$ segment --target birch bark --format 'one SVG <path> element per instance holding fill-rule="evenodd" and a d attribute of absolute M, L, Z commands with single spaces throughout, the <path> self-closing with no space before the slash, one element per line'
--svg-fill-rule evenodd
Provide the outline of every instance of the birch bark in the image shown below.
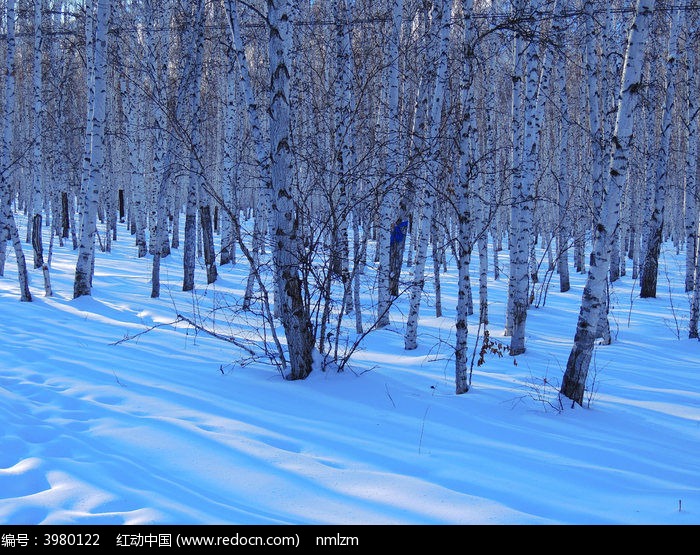
<path fill-rule="evenodd" d="M 510 211 L 511 227 L 516 219 L 517 215 L 518 188 L 522 185 L 523 133 L 522 109 L 524 84 L 523 66 L 524 41 L 521 30 L 516 29 L 513 44 L 513 58 L 511 104 L 511 128 L 512 138 L 510 165 L 510 178 L 511 186 Z M 509 264 L 508 297 L 507 302 L 504 336 L 512 336 L 515 323 L 516 303 L 516 285 L 518 280 L 523 278 L 518 275 L 517 268 L 523 265 L 522 259 L 523 253 L 516 253 L 516 232 L 510 228 L 508 232 Z M 524 0 L 516 0 L 513 4 L 512 12 L 514 20 L 523 16 Z M 525 266 L 527 266 L 527 254 L 525 254 Z M 525 269 L 525 279 L 527 279 L 527 273 Z M 524 286 L 527 290 L 527 281 Z"/>
<path fill-rule="evenodd" d="M 270 84 L 269 99 L 271 181 L 272 185 L 273 242 L 273 257 L 279 294 L 275 302 L 279 303 L 280 317 L 287 341 L 290 371 L 287 377 L 293 380 L 306 378 L 312 370 L 313 361 L 314 339 L 308 308 L 304 300 L 299 272 L 300 238 L 298 234 L 298 222 L 292 187 L 292 163 L 290 137 L 290 116 L 289 91 L 290 69 L 288 63 L 291 40 L 290 3 L 286 0 L 268 0 Z"/>
<path fill-rule="evenodd" d="M 641 270 L 640 285 L 640 298 L 656 297 L 659 255 L 663 238 L 664 216 L 668 178 L 668 168 L 670 156 L 670 146 L 675 98 L 678 38 L 682 21 L 681 17 L 682 11 L 676 7 L 673 11 L 673 15 L 669 34 L 666 67 L 666 92 L 655 172 L 655 190 L 652 213 L 648 223 L 648 237 Z"/>
<path fill-rule="evenodd" d="M 421 299 L 425 281 L 425 267 L 435 202 L 435 190 L 439 176 L 439 131 L 441 126 L 444 92 L 446 87 L 449 37 L 449 24 L 451 16 L 451 2 L 447 0 L 438 0 L 434 3 L 431 18 L 431 44 L 438 48 L 436 60 L 437 66 L 434 87 L 430 100 L 428 137 L 429 141 L 429 156 L 425 179 L 421 188 L 422 206 L 420 217 L 418 221 L 419 234 L 414 265 L 414 274 L 410 289 L 409 307 L 404 342 L 406 350 L 417 349 L 417 332 Z"/>
<path fill-rule="evenodd" d="M 538 98 L 540 87 L 540 59 L 537 42 L 530 40 L 525 48 L 526 78 L 524 101 L 524 111 L 525 123 L 523 132 L 522 169 L 515 172 L 512 190 L 510 241 L 510 279 L 509 283 L 511 320 L 512 326 L 511 331 L 510 354 L 514 356 L 525 352 L 525 334 L 527 311 L 529 304 L 529 264 L 533 225 L 534 193 L 537 164 L 540 117 L 538 113 Z M 537 35 L 537 12 L 541 6 L 541 1 L 530 3 L 529 9 L 535 13 L 533 35 Z M 518 92 L 514 84 L 514 111 L 515 109 L 515 96 Z"/>
<path fill-rule="evenodd" d="M 15 79 L 15 0 L 8 0 L 6 6 L 6 47 L 5 102 L 2 125 L 3 129 L 2 142 L 2 149 L 0 161 L 0 202 L 2 203 L 0 215 L 0 276 L 4 275 L 4 269 L 6 253 L 6 244 L 8 240 L 12 241 L 17 263 L 21 301 L 30 302 L 32 298 L 29 286 L 27 267 L 13 212 L 13 190 L 11 178 L 13 172 L 12 147 L 14 139 Z"/>
<path fill-rule="evenodd" d="M 42 0 L 34 0 L 34 31 L 33 86 L 34 105 L 33 114 L 32 175 L 32 199 L 31 203 L 32 225 L 32 242 L 34 254 L 34 268 L 42 268 L 44 264 L 42 235 L 43 221 L 42 215 L 44 191 L 44 165 L 42 153 L 42 120 L 44 116 L 42 65 L 42 46 L 43 42 L 42 29 Z"/>
<path fill-rule="evenodd" d="M 686 48 L 687 78 L 688 88 L 687 113 L 687 134 L 685 168 L 685 222 L 686 258 L 685 291 L 690 292 L 697 287 L 695 270 L 698 245 L 698 192 L 697 188 L 699 135 L 698 134 L 700 107 L 695 93 L 700 85 L 698 81 L 696 64 L 697 58 L 697 50 L 696 43 L 698 36 L 697 27 L 693 26 L 688 33 L 688 44 Z"/>
<path fill-rule="evenodd" d="M 74 298 L 91 294 L 94 271 L 95 243 L 97 228 L 97 212 L 99 197 L 105 178 L 105 136 L 107 85 L 107 36 L 111 6 L 110 0 L 98 0 L 96 19 L 94 60 L 94 77 L 91 82 L 94 89 L 92 116 L 89 182 L 83 194 L 84 200 L 84 210 L 81 220 L 80 242 L 74 282 Z"/>
<path fill-rule="evenodd" d="M 556 72 L 558 83 L 559 97 L 559 108 L 562 118 L 557 146 L 558 150 L 558 172 L 557 176 L 558 202 L 558 221 L 556 241 L 557 252 L 556 257 L 559 278 L 560 292 L 567 292 L 570 288 L 569 263 L 569 253 L 570 228 L 569 223 L 570 213 L 570 180 L 568 164 L 569 149 L 568 151 L 569 135 L 567 82 L 566 65 L 566 57 L 563 53 L 559 53 L 556 66 Z M 557 18 L 553 24 L 557 44 L 563 47 L 565 38 L 564 21 Z"/>
<path fill-rule="evenodd" d="M 389 312 L 392 298 L 390 269 L 391 265 L 391 241 L 392 229 L 389 223 L 395 221 L 394 213 L 397 205 L 397 195 L 396 188 L 398 181 L 400 138 L 399 91 L 399 45 L 401 34 L 401 25 L 403 9 L 403 0 L 392 0 L 392 25 L 388 45 L 388 87 L 387 146 L 385 190 L 381 200 L 380 211 L 379 235 L 377 244 L 379 260 L 378 281 L 377 327 L 387 327 L 391 322 Z"/>
<path fill-rule="evenodd" d="M 628 172 L 628 162 L 633 140 L 633 128 L 636 105 L 640 92 L 644 51 L 654 7 L 654 0 L 638 0 L 633 24 L 629 32 L 620 91 L 618 97 L 618 111 L 609 162 L 608 189 L 602 207 L 601 217 L 595 229 L 588 275 L 582 298 L 573 347 L 569 356 L 561 387 L 559 392 L 577 404 L 583 405 L 585 386 L 594 347 L 595 334 L 604 300 L 606 280 L 610 265 L 611 235 L 619 223 L 620 198 Z"/>

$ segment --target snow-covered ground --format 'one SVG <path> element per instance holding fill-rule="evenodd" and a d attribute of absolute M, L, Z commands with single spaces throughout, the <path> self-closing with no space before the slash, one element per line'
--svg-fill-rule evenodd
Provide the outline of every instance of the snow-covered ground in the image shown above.
<path fill-rule="evenodd" d="M 0 524 L 700 524 L 700 342 L 687 339 L 688 297 L 683 290 L 683 256 L 668 246 L 661 264 L 658 299 L 640 299 L 629 273 L 613 286 L 612 311 L 613 345 L 596 348 L 587 407 L 560 406 L 556 395 L 571 345 L 585 276 L 572 273 L 572 291 L 562 295 L 555 275 L 543 305 L 530 309 L 527 322 L 527 353 L 516 358 L 487 353 L 484 365 L 473 367 L 472 389 L 456 397 L 451 349 L 456 301 L 454 262 L 442 277 L 443 318 L 435 318 L 432 282 L 426 286 L 416 351 L 404 351 L 402 329 L 408 301 L 401 298 L 392 311 L 393 326 L 369 333 L 343 373 L 316 369 L 306 381 L 284 381 L 277 368 L 261 360 L 242 364 L 242 352 L 234 345 L 174 322 L 176 313 L 195 318 L 241 294 L 247 274 L 245 263 L 219 268 L 219 280 L 207 289 L 202 268 L 198 268 L 196 294 L 181 292 L 181 253 L 177 251 L 163 261 L 161 299 L 150 299 L 150 259 L 137 259 L 133 240 L 122 225 L 112 253 L 97 252 L 93 296 L 71 299 L 76 251 L 55 245 L 51 263 L 53 297 L 44 297 L 40 270 L 32 270 L 33 303 L 19 302 L 14 254 L 9 246 L 5 277 L 0 279 L 0 422 Z M 491 338 L 502 339 L 507 278 L 496 281 L 489 277 Z M 216 315 L 220 328 L 243 334 L 251 322 L 232 309 L 221 309 Z M 474 316 L 470 328 L 470 354 L 478 333 Z"/>

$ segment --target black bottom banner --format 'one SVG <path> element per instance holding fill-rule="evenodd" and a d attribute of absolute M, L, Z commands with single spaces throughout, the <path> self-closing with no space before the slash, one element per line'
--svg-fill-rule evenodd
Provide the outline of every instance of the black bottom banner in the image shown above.
<path fill-rule="evenodd" d="M 434 550 L 435 548 L 484 545 L 484 541 L 493 548 L 523 548 L 535 546 L 534 542 L 571 541 L 571 526 L 505 525 L 484 526 L 396 525 L 165 525 L 0 525 L 0 555 L 21 552 L 47 552 L 68 548 L 73 553 L 121 550 L 125 551 L 144 550 L 163 552 L 189 550 L 200 552 L 241 550 L 271 552 L 293 551 L 319 553 L 330 550 L 344 549 L 359 552 L 371 552 L 377 549 L 392 552 L 422 550 Z M 584 533 L 587 544 L 599 534 L 607 543 L 617 535 L 628 544 L 649 541 L 667 536 L 668 530 L 658 526 L 584 526 L 576 534 Z M 687 532 L 698 532 L 691 525 Z"/>

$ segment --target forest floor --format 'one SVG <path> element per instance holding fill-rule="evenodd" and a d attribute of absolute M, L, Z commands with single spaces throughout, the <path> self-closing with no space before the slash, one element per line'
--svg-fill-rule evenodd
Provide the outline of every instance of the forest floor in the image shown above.
<path fill-rule="evenodd" d="M 403 329 L 409 301 L 402 295 L 392 308 L 392 326 L 367 334 L 342 373 L 319 367 L 304 381 L 285 381 L 276 365 L 176 319 L 181 315 L 251 345 L 259 356 L 261 331 L 258 318 L 238 309 L 249 269 L 243 259 L 219 269 L 219 280 L 205 287 L 203 269 L 198 266 L 196 292 L 181 292 L 182 260 L 178 249 L 163 261 L 161 298 L 150 299 L 151 258 L 137 259 L 133 240 L 122 225 L 111 253 L 97 253 L 92 296 L 72 299 L 76 255 L 69 244 L 53 247 L 51 266 L 52 297 L 44 296 L 41 270 L 31 270 L 32 303 L 19 302 L 14 254 L 9 247 L 5 276 L 0 279 L 0 418 L 4 427 L 0 446 L 0 524 L 700 524 L 700 341 L 687 339 L 689 297 L 683 290 L 684 255 L 665 244 L 656 299 L 639 299 L 637 283 L 628 274 L 615 282 L 611 294 L 612 345 L 596 347 L 584 408 L 560 403 L 557 393 L 572 343 L 585 275 L 572 273 L 572 290 L 560 294 L 555 274 L 545 296 L 539 288 L 527 319 L 527 352 L 516 357 L 486 352 L 483 365 L 473 364 L 471 391 L 455 396 L 453 358 L 456 269 L 452 259 L 441 276 L 443 317 L 435 317 L 435 293 L 429 273 L 422 305 L 417 350 L 403 350 Z M 507 275 L 495 280 L 489 276 L 490 336 L 497 346 L 503 337 Z M 479 353 L 484 333 L 470 317 L 470 360 Z M 371 324 L 372 268 L 365 275 L 365 323 Z M 354 318 L 348 318 L 345 338 L 353 341 Z"/>

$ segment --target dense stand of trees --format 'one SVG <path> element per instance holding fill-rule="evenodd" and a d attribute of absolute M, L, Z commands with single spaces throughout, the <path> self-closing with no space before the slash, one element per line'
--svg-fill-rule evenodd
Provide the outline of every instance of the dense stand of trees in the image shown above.
<path fill-rule="evenodd" d="M 570 291 L 570 271 L 587 274 L 577 329 L 559 393 L 581 405 L 595 342 L 611 343 L 608 316 L 610 287 L 630 269 L 644 297 L 655 297 L 661 246 L 667 240 L 686 253 L 685 289 L 690 299 L 689 337 L 698 337 L 698 110 L 698 62 L 700 6 L 694 1 L 644 0 L 330 0 L 326 1 L 254 0 L 7 0 L 2 3 L 4 65 L 0 157 L 0 274 L 4 274 L 7 243 L 13 244 L 23 302 L 32 300 L 24 251 L 32 250 L 34 271 L 41 271 L 48 296 L 51 247 L 68 242 L 77 251 L 74 296 L 91 295 L 96 246 L 108 252 L 122 222 L 135 246 L 135 255 L 151 262 L 153 298 L 160 295 L 160 261 L 182 248 L 182 290 L 189 291 L 218 280 L 218 267 L 246 259 L 251 269 L 240 308 L 270 331 L 271 355 L 289 379 L 304 379 L 312 370 L 317 352 L 324 364 L 342 368 L 363 335 L 391 324 L 391 304 L 404 294 L 408 301 L 404 348 L 418 347 L 422 296 L 427 278 L 434 280 L 436 316 L 441 316 L 440 276 L 454 259 L 458 278 L 454 352 L 456 393 L 469 391 L 468 322 L 489 331 L 488 277 L 509 280 L 505 331 L 511 356 L 526 352 L 527 311 L 543 302 L 554 274 L 561 292 Z M 14 216 L 27 214 L 27 237 L 22 239 Z M 361 301 L 367 291 L 375 301 L 371 308 Z M 351 340 L 344 322 L 352 322 L 355 334 Z"/>

